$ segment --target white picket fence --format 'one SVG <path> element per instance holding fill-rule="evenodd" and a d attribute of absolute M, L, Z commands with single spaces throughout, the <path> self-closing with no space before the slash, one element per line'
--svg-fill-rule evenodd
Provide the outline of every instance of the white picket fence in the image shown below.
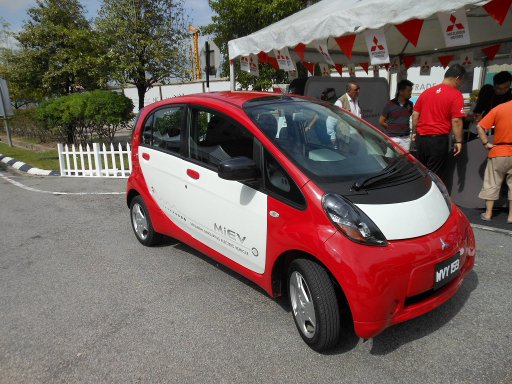
<path fill-rule="evenodd" d="M 83 148 L 81 144 L 76 148 L 74 144 L 70 146 L 62 144 L 58 144 L 58 151 L 60 170 L 61 176 L 88 177 L 103 177 L 126 178 L 130 175 L 132 169 L 131 152 L 130 143 L 126 144 L 125 150 L 119 142 L 117 151 L 112 143 L 109 148 L 104 144 L 96 143 L 92 143 L 92 146 L 86 145 Z"/>

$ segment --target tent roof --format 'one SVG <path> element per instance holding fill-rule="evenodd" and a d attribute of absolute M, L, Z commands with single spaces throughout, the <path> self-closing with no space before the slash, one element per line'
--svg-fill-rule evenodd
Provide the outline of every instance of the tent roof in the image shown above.
<path fill-rule="evenodd" d="M 265 52 L 273 56 L 272 49 L 292 48 L 301 43 L 306 44 L 305 61 L 323 62 L 317 51 L 314 42 L 327 40 L 327 46 L 333 60 L 337 63 L 368 61 L 368 52 L 363 31 L 382 28 L 385 34 L 390 56 L 405 55 L 422 55 L 436 53 L 447 53 L 464 49 L 473 49 L 498 42 L 507 43 L 500 51 L 507 48 L 510 55 L 510 43 L 512 39 L 512 18 L 508 9 L 509 14 L 502 26 L 481 7 L 490 1 L 462 0 L 423 0 L 419 1 L 401 0 L 323 0 L 250 35 L 229 41 L 229 59 Z M 456 11 L 465 8 L 468 21 L 471 44 L 467 46 L 445 48 L 444 39 L 436 13 Z M 416 47 L 405 38 L 394 26 L 415 18 L 425 20 Z M 352 60 L 343 55 L 334 38 L 352 34 L 356 34 Z M 290 52 L 293 56 L 297 57 L 294 52 Z"/>

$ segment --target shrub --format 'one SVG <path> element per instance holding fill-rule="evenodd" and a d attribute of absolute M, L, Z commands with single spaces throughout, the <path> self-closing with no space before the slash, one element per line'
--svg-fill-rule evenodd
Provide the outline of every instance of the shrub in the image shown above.
<path fill-rule="evenodd" d="M 62 140 L 68 143 L 86 143 L 95 140 L 112 142 L 117 131 L 126 127 L 132 117 L 133 104 L 131 100 L 125 96 L 114 92 L 96 90 L 91 92 L 73 94 L 46 101 L 38 108 L 37 115 L 46 130 L 57 136 Z"/>

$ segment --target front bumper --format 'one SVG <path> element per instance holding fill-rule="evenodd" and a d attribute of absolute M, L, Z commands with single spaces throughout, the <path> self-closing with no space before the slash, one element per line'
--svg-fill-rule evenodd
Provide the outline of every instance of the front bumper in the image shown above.
<path fill-rule="evenodd" d="M 453 296 L 462 284 L 465 276 L 473 269 L 475 257 L 475 242 L 472 229 L 464 215 L 454 206 L 450 216 L 443 226 L 431 234 L 417 238 L 390 242 L 387 247 L 372 247 L 355 244 L 347 245 L 347 239 L 340 233 L 335 234 L 325 244 L 334 264 L 329 266 L 347 298 L 354 322 L 355 331 L 358 336 L 368 338 L 375 336 L 391 325 L 417 317 L 436 308 Z M 434 290 L 435 266 L 453 257 L 459 253 L 459 270 L 455 278 L 445 285 Z"/>

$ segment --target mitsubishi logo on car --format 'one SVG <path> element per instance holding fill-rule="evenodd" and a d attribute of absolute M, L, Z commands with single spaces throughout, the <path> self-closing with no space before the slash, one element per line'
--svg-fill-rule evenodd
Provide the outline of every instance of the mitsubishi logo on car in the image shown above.
<path fill-rule="evenodd" d="M 442 250 L 444 250 L 448 248 L 449 246 L 449 244 L 444 242 L 442 238 L 438 239 L 440 240 Z"/>

